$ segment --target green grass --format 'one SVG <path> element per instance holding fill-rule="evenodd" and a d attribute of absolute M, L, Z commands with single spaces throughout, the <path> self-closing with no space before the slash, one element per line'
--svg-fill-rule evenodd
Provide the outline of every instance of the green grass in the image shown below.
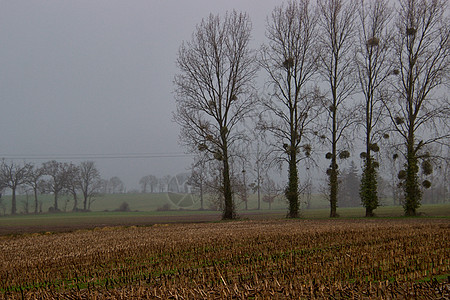
<path fill-rule="evenodd" d="M 60 231 L 68 231 L 86 228 L 90 228 L 123 225 L 148 225 L 156 223 L 186 222 L 207 221 L 219 221 L 221 217 L 221 212 L 206 211 L 196 211 L 175 210 L 171 211 L 149 211 L 127 212 L 115 212 L 111 211 L 107 212 L 70 213 L 17 215 L 0 217 L 0 234 L 9 234 L 27 232 Z M 286 209 L 269 211 L 265 210 L 261 211 L 253 210 L 239 212 L 239 216 L 243 219 L 257 219 L 284 218 L 286 215 Z M 437 205 L 424 205 L 420 208 L 421 218 L 426 217 L 439 217 L 450 218 L 450 204 L 441 204 Z M 394 207 L 381 207 L 376 210 L 376 216 L 379 218 L 403 218 L 403 208 L 398 206 Z M 309 219 L 326 219 L 329 215 L 328 209 L 301 210 L 301 217 Z M 355 218 L 364 218 L 364 208 L 342 208 L 338 210 L 342 219 Z"/>
<path fill-rule="evenodd" d="M 7 219 L 8 222 L 20 224 L 20 220 L 27 220 L 38 223 L 48 220 L 63 219 L 64 222 L 77 222 L 80 220 L 96 219 L 101 220 L 107 218 L 121 218 L 130 217 L 187 215 L 210 213 L 210 211 L 203 212 L 199 212 L 200 204 L 198 200 L 194 206 L 187 208 L 188 211 L 181 211 L 175 206 L 171 202 L 167 193 L 156 193 L 154 194 L 113 194 L 100 196 L 95 199 L 91 206 L 91 213 L 70 213 L 73 206 L 73 201 L 71 197 L 67 196 L 60 197 L 59 205 L 60 209 L 69 213 L 64 214 L 22 215 L 23 209 L 23 202 L 26 201 L 26 196 L 22 195 L 17 197 L 17 204 L 19 215 L 13 216 L 0 217 L 0 227 Z M 237 201 L 236 206 L 239 214 L 244 216 L 248 213 L 269 213 L 273 216 L 284 217 L 287 211 L 287 204 L 285 200 L 277 200 L 272 205 L 272 210 L 268 211 L 268 203 L 261 202 L 261 210 L 257 210 L 257 200 L 256 195 L 250 195 L 248 206 L 249 210 L 244 210 L 244 203 Z M 304 204 L 301 209 L 301 217 L 308 218 L 327 218 L 329 214 L 329 209 L 326 200 L 319 195 L 312 195 L 312 209 L 305 209 Z M 422 216 L 446 217 L 450 216 L 450 203 L 444 204 L 425 204 L 420 207 L 418 211 Z M 403 217 L 403 208 L 400 206 L 382 206 L 375 210 L 376 217 Z M 344 218 L 357 218 L 365 216 L 365 211 L 363 207 L 356 207 L 352 208 L 338 208 L 338 214 Z M 47 212 L 49 207 L 53 204 L 53 195 L 40 195 L 39 200 L 43 202 L 43 213 Z M 128 214 L 114 212 L 123 202 L 127 202 L 132 212 Z M 5 206 L 7 216 L 10 212 L 11 196 L 4 196 L 2 200 Z M 165 212 L 156 211 L 168 203 L 173 211 Z M 34 212 L 34 205 L 32 197 L 29 197 L 30 212 Z M 205 208 L 209 208 L 209 202 L 205 199 Z M 82 206 L 82 201 L 80 198 L 78 207 Z M 102 213 L 109 210 L 108 214 Z M 1 210 L 0 214 L 4 214 Z"/>

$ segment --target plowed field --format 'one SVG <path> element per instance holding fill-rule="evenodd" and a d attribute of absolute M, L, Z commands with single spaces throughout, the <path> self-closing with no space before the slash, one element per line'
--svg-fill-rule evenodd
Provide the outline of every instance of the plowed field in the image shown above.
<path fill-rule="evenodd" d="M 350 298 L 361 299 L 396 299 L 400 298 L 445 299 L 449 298 L 450 250 L 450 219 L 399 218 L 401 219 L 345 220 L 272 220 L 222 222 L 215 223 L 158 225 L 147 227 L 108 227 L 64 233 L 30 234 L 0 237 L 0 299 L 248 299 Z"/>

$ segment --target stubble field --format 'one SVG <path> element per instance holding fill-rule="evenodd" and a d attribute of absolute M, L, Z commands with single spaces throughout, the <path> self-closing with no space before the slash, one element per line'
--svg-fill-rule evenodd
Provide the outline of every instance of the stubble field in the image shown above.
<path fill-rule="evenodd" d="M 400 298 L 447 299 L 450 295 L 449 277 L 450 273 L 450 218 L 401 218 L 397 219 L 275 220 L 262 220 L 188 224 L 160 224 L 144 227 L 108 227 L 64 233 L 30 234 L 0 237 L 0 299 L 243 299 L 284 299 L 315 298 L 396 299 Z"/>

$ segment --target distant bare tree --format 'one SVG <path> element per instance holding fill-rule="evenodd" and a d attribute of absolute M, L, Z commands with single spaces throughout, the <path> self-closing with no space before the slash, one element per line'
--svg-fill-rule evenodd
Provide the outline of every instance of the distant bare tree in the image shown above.
<path fill-rule="evenodd" d="M 85 211 L 87 210 L 92 198 L 100 192 L 102 182 L 101 181 L 100 173 L 99 172 L 93 161 L 82 161 L 79 167 L 80 176 L 80 180 L 79 187 L 82 193 L 83 197 L 83 210 Z"/>
<path fill-rule="evenodd" d="M 153 175 L 148 175 L 144 176 L 140 179 L 139 184 L 141 185 L 142 189 L 142 193 L 147 193 L 147 187 L 151 187 L 150 188 L 151 193 L 153 193 L 158 183 L 158 179 Z"/>
<path fill-rule="evenodd" d="M 265 34 L 270 42 L 262 47 L 260 63 L 262 67 L 268 74 L 268 84 L 273 91 L 268 98 L 263 100 L 264 109 L 272 113 L 269 117 L 260 121 L 260 128 L 269 132 L 275 137 L 273 147 L 279 151 L 288 165 L 288 183 L 285 193 L 289 203 L 289 210 L 288 217 L 293 218 L 299 217 L 299 208 L 298 174 L 297 165 L 301 159 L 309 158 L 312 150 L 308 135 L 313 132 L 312 123 L 317 117 L 320 111 L 320 104 L 312 91 L 312 76 L 316 73 L 319 54 L 318 48 L 317 15 L 314 7 L 310 5 L 308 0 L 290 1 L 286 4 L 275 8 L 269 20 Z"/>
<path fill-rule="evenodd" d="M 319 34 L 319 42 L 321 49 L 320 63 L 321 67 L 320 71 L 329 86 L 330 96 L 325 99 L 323 105 L 327 112 L 326 129 L 326 134 L 321 135 L 322 139 L 331 146 L 331 151 L 326 154 L 326 158 L 332 160 L 326 174 L 329 176 L 329 187 L 330 217 L 337 217 L 338 178 L 339 172 L 337 161 L 338 158 L 344 159 L 349 157 L 348 145 L 344 143 L 348 140 L 348 131 L 355 121 L 355 109 L 351 107 L 350 101 L 350 97 L 355 90 L 356 84 L 354 61 L 354 51 L 355 39 L 353 38 L 355 33 L 355 2 L 343 0 L 318 0 L 320 15 L 319 22 L 321 30 Z"/>
<path fill-rule="evenodd" d="M 28 163 L 25 163 L 22 165 L 11 162 L 8 164 L 3 159 L 0 168 L 0 181 L 4 187 L 10 188 L 12 192 L 12 197 L 11 214 L 13 215 L 17 213 L 16 195 L 16 191 L 19 186 L 26 183 L 28 179 L 28 176 L 32 169 L 32 165 Z"/>
<path fill-rule="evenodd" d="M 54 194 L 54 202 L 53 211 L 59 211 L 58 204 L 58 199 L 59 195 L 63 193 L 67 186 L 68 178 L 68 174 L 69 164 L 65 163 L 58 162 L 54 160 L 43 163 L 44 173 L 50 178 L 46 182 L 46 190 Z"/>
<path fill-rule="evenodd" d="M 261 137 L 257 137 L 253 144 L 252 152 L 251 157 L 252 168 L 250 170 L 255 179 L 249 186 L 253 191 L 253 192 L 257 194 L 258 210 L 262 209 L 261 208 L 261 193 L 262 185 L 266 176 L 269 172 L 274 161 L 271 157 L 272 152 L 268 147 L 267 143 L 265 143 Z"/>
<path fill-rule="evenodd" d="M 111 178 L 110 177 L 109 184 L 111 187 L 111 193 L 113 194 L 118 193 L 122 193 L 124 189 L 124 185 L 122 181 L 119 177 L 115 176 Z"/>
<path fill-rule="evenodd" d="M 282 191 L 283 189 L 272 179 L 268 176 L 267 175 L 262 186 L 263 196 L 263 201 L 269 204 L 269 210 L 272 209 L 272 205 L 276 198 L 282 195 Z"/>
<path fill-rule="evenodd" d="M 192 152 L 203 151 L 223 164 L 222 175 L 224 207 L 222 219 L 232 219 L 236 216 L 233 203 L 229 161 L 232 147 L 246 136 L 240 125 L 254 108 L 254 91 L 253 80 L 256 74 L 255 53 L 249 49 L 251 24 L 247 14 L 234 11 L 222 17 L 211 15 L 200 23 L 197 27 L 190 42 L 184 42 L 179 49 L 177 63 L 180 73 L 174 78 L 177 105 L 177 109 L 174 115 L 174 119 L 181 127 L 180 139 Z"/>
<path fill-rule="evenodd" d="M 157 180 L 159 188 L 159 192 L 161 193 L 167 191 L 168 191 L 168 186 L 170 179 L 171 181 L 172 176 L 168 175 L 166 175 L 158 179 Z"/>
<path fill-rule="evenodd" d="M 379 164 L 372 153 L 378 152 L 380 147 L 378 143 L 383 136 L 380 126 L 383 119 L 383 107 L 382 96 L 385 86 L 382 85 L 393 71 L 390 62 L 390 57 L 392 46 L 392 29 L 389 23 L 391 16 L 391 10 L 388 4 L 388 0 L 373 1 L 369 0 L 360 0 L 358 10 L 359 21 L 358 32 L 359 42 L 356 52 L 356 64 L 360 86 L 360 91 L 364 94 L 364 99 L 362 107 L 364 112 L 362 124 L 364 131 L 365 152 L 361 153 L 364 163 L 360 189 L 361 200 L 366 210 L 366 216 L 369 217 L 374 215 L 373 211 L 378 207 L 377 180 L 377 171 Z"/>
<path fill-rule="evenodd" d="M 192 165 L 192 169 L 188 184 L 192 186 L 192 193 L 198 193 L 200 200 L 200 209 L 203 210 L 204 208 L 204 198 L 205 188 L 206 182 L 208 178 L 207 165 L 207 159 L 203 156 L 199 156 L 196 160 L 194 164 Z"/>
<path fill-rule="evenodd" d="M 244 209 L 248 211 L 249 190 L 247 174 L 247 168 L 245 160 L 244 160 L 242 165 L 241 176 L 237 175 L 236 182 L 236 193 L 244 204 L 245 205 Z"/>
<path fill-rule="evenodd" d="M 151 193 L 155 193 L 158 185 L 158 178 L 156 176 L 152 175 L 149 176 L 151 176 L 150 179 L 150 191 Z"/>
<path fill-rule="evenodd" d="M 428 160 L 432 154 L 427 152 L 427 146 L 436 143 L 449 146 L 450 130 L 450 108 L 448 94 L 448 88 L 450 69 L 449 55 L 450 51 L 449 28 L 450 21 L 448 12 L 449 4 L 448 0 L 398 0 L 399 6 L 393 43 L 395 58 L 395 65 L 398 69 L 394 89 L 394 95 L 385 101 L 394 130 L 401 137 L 404 150 L 402 152 L 406 160 L 405 169 L 399 172 L 399 176 L 402 180 L 405 198 L 403 207 L 406 215 L 416 215 L 416 209 L 420 206 L 422 191 L 419 182 L 419 173 L 420 159 L 422 168 L 428 174 L 432 173 L 431 165 Z M 423 187 L 431 187 L 430 181 L 424 180 Z"/>
<path fill-rule="evenodd" d="M 79 167 L 78 167 L 72 163 L 71 163 L 67 165 L 66 174 L 66 179 L 65 188 L 66 192 L 67 192 L 72 195 L 74 201 L 74 205 L 72 209 L 72 211 L 77 211 L 78 209 L 78 194 L 80 191 L 80 186 L 81 182 L 80 173 Z M 66 211 L 66 207 L 65 206 L 64 211 Z M 69 200 L 68 198 L 67 203 Z"/>
<path fill-rule="evenodd" d="M 150 175 L 148 175 L 141 177 L 141 179 L 139 181 L 140 186 L 141 184 L 142 189 L 142 193 L 147 193 L 147 186 L 151 185 L 150 184 Z"/>
<path fill-rule="evenodd" d="M 42 177 L 43 177 L 45 172 L 43 168 L 39 167 L 33 166 L 28 175 L 28 179 L 26 183 L 29 187 L 30 186 L 33 191 L 34 197 L 34 212 L 36 215 L 39 211 L 39 204 L 38 195 L 43 189 L 43 181 Z"/>
<path fill-rule="evenodd" d="M 100 188 L 100 193 L 105 194 L 106 194 L 110 193 L 109 188 L 109 180 L 105 179 L 100 179 L 100 185 L 99 190 Z"/>

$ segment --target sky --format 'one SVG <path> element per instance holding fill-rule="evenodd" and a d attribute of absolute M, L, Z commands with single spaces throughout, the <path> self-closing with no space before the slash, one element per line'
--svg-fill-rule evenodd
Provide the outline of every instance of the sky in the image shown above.
<path fill-rule="evenodd" d="M 172 113 L 175 109 L 173 78 L 177 71 L 175 63 L 178 49 L 182 42 L 190 39 L 196 25 L 211 13 L 222 15 L 233 9 L 248 12 L 253 24 L 253 46 L 258 47 L 264 40 L 264 29 L 267 17 L 280 0 L 229 0 L 225 1 L 195 0 L 184 1 L 176 0 L 45 0 L 38 1 L 0 0 L 0 157 L 20 162 L 25 161 L 39 164 L 52 159 L 77 163 L 84 160 L 95 160 L 103 178 L 120 177 L 129 189 L 137 189 L 139 180 L 143 175 L 154 174 L 160 177 L 185 172 L 193 160 L 178 143 L 179 127 L 172 120 Z"/>

